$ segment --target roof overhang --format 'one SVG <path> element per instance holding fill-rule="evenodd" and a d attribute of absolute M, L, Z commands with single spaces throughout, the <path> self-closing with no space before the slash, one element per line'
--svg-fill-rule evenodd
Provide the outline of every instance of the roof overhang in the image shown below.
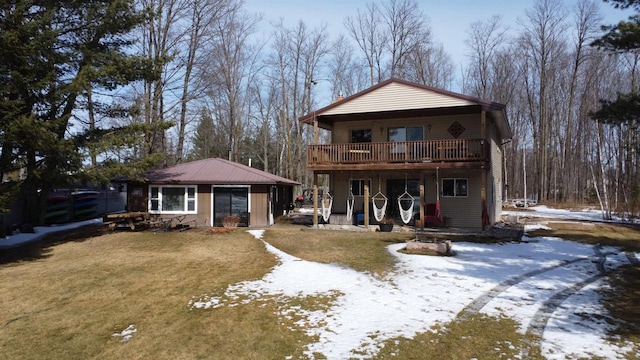
<path fill-rule="evenodd" d="M 500 133 L 501 139 L 510 139 L 512 135 L 505 111 L 505 105 L 498 103 L 444 90 L 396 79 L 390 79 L 344 99 L 333 103 L 323 108 L 305 115 L 298 119 L 301 123 L 313 124 L 317 121 L 318 127 L 331 131 L 337 122 L 364 120 L 373 120 L 407 118 L 450 115 L 471 114 L 478 114 L 484 110 L 494 122 Z M 421 90 L 431 98 L 441 102 L 440 106 L 424 101 L 413 102 L 410 108 L 401 108 L 397 106 L 392 109 L 379 108 L 374 111 L 367 111 L 361 108 L 356 111 L 346 111 L 340 109 L 347 109 L 349 102 L 358 102 L 364 97 L 373 98 L 377 90 L 381 91 L 377 96 L 381 94 L 393 96 L 398 96 L 397 89 L 407 89 L 407 94 L 415 99 Z M 389 85 L 394 90 L 379 90 Z"/>
<path fill-rule="evenodd" d="M 150 179 L 145 179 L 143 182 L 147 184 L 158 185 L 209 185 L 213 186 L 218 185 L 225 186 L 234 185 L 238 186 L 257 185 L 269 185 L 292 186 L 296 186 L 301 185 L 301 183 L 292 181 L 290 182 L 280 182 L 276 181 L 272 182 L 224 182 L 194 181 L 178 181 L 172 180 Z M 138 180 L 133 182 L 139 182 Z"/>

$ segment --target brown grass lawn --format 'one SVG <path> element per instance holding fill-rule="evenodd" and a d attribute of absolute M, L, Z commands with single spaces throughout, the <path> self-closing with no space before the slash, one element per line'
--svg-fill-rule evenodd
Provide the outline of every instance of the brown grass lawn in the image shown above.
<path fill-rule="evenodd" d="M 552 230 L 537 230 L 528 233 L 528 236 L 553 236 L 562 238 L 568 240 L 591 244 L 603 244 L 622 247 L 623 249 L 636 252 L 640 252 L 640 226 L 628 224 L 603 223 L 593 222 L 563 221 L 550 221 L 546 224 Z"/>
<path fill-rule="evenodd" d="M 326 263 L 337 263 L 348 266 L 359 271 L 366 271 L 374 274 L 383 275 L 394 267 L 394 257 L 384 249 L 392 243 L 405 242 L 416 236 L 410 233 L 360 232 L 339 231 L 331 230 L 315 230 L 303 227 L 291 226 L 277 227 L 265 233 L 264 239 L 277 248 L 285 252 L 305 260 Z"/>
<path fill-rule="evenodd" d="M 305 339 L 302 335 L 282 329 L 274 315 L 274 304 L 263 307 L 248 305 L 217 311 L 191 312 L 187 305 L 191 297 L 207 293 L 239 281 L 260 278 L 275 265 L 275 260 L 254 237 L 243 230 L 224 235 L 206 235 L 201 231 L 195 229 L 181 233 L 118 232 L 77 241 L 63 243 L 44 249 L 40 257 L 24 261 L 15 261 L 0 265 L 0 276 L 3 280 L 0 293 L 0 351 L 3 359 L 206 359 L 247 358 L 264 359 L 265 354 L 295 354 L 297 342 Z M 139 330 L 128 343 L 121 343 L 112 334 L 123 330 L 132 323 Z"/>
<path fill-rule="evenodd" d="M 303 358 L 303 346 L 313 340 L 277 315 L 278 304 L 272 300 L 206 310 L 189 310 L 189 301 L 204 294 L 221 294 L 229 284 L 260 278 L 275 266 L 276 260 L 259 241 L 242 229 L 226 234 L 212 235 L 201 229 L 167 233 L 137 232 L 118 232 L 99 234 L 85 229 L 74 234 L 56 234 L 38 246 L 0 254 L 0 352 L 2 359 L 264 359 Z M 513 356 L 521 349 L 526 349 L 531 358 L 539 358 L 539 350 L 526 348 L 531 342 L 515 331 L 516 326 L 508 319 L 476 317 L 468 320 L 456 322 L 410 339 L 397 339 L 388 342 L 378 358 L 388 358 L 395 352 L 395 359 L 450 358 L 461 359 L 492 359 L 503 352 Z M 407 240 L 412 234 L 390 233 L 364 233 L 314 230 L 298 226 L 276 226 L 265 233 L 265 239 L 278 248 L 306 260 L 341 264 L 382 276 L 394 267 L 394 259 L 384 248 L 390 243 Z M 616 283 L 623 289 L 612 293 L 632 294 L 636 297 L 613 297 L 610 301 L 623 309 L 637 308 L 637 292 L 624 291 L 626 286 L 638 289 L 637 280 L 632 283 L 623 281 Z M 309 309 L 325 306 L 333 299 L 308 297 L 289 300 Z M 131 324 L 138 328 L 130 341 L 122 343 L 111 334 L 120 332 Z M 623 338 L 638 340 L 638 329 L 629 325 Z M 621 279 L 640 279 L 636 270 Z M 599 235 L 602 241 L 611 232 L 609 228 Z M 592 228 L 582 233 L 595 236 Z"/>

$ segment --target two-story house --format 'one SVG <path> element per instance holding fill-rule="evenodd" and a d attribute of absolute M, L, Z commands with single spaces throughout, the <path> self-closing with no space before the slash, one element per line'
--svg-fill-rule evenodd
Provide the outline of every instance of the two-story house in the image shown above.
<path fill-rule="evenodd" d="M 500 217 L 503 191 L 503 156 L 502 147 L 512 136 L 503 104 L 489 101 L 397 79 L 390 79 L 302 117 L 300 122 L 314 126 L 315 141 L 307 147 L 307 170 L 312 172 L 314 189 L 326 187 L 333 196 L 330 223 L 344 223 L 347 212 L 361 214 L 352 216 L 356 219 L 361 218 L 365 226 L 375 223 L 374 214 L 379 216 L 383 206 L 385 218 L 394 218 L 396 224 L 402 224 L 401 211 L 413 208 L 410 224 L 421 227 L 432 218 L 433 204 L 437 204 L 442 221 L 435 224 L 451 227 L 480 230 L 494 224 Z M 330 144 L 319 144 L 319 128 L 330 131 Z M 320 202 L 315 202 L 314 213 L 319 214 Z M 317 226 L 318 216 L 314 217 Z"/>

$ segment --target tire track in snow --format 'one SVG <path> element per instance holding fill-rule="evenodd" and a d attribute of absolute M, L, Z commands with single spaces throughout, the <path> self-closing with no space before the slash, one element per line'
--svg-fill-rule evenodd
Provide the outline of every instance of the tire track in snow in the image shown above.
<path fill-rule="evenodd" d="M 607 255 L 615 254 L 615 252 L 602 253 L 602 245 L 595 245 L 593 249 L 595 257 L 591 256 L 578 258 L 555 265 L 539 269 L 522 274 L 502 282 L 484 294 L 477 298 L 458 314 L 458 318 L 463 320 L 468 318 L 472 315 L 479 313 L 490 301 L 497 298 L 503 294 L 508 294 L 508 290 L 512 287 L 532 278 L 550 271 L 568 266 L 572 264 L 587 261 L 591 261 L 595 263 L 598 273 L 582 281 L 576 283 L 556 293 L 543 302 L 541 306 L 532 317 L 525 333 L 534 335 L 533 340 L 529 343 L 533 347 L 540 347 L 545 329 L 550 318 L 566 299 L 575 294 L 585 287 L 605 276 L 607 272 L 605 265 Z M 630 263 L 635 264 L 640 263 L 635 255 L 629 252 L 625 252 L 626 257 Z M 528 351 L 525 349 L 523 355 L 525 359 L 527 357 Z"/>
<path fill-rule="evenodd" d="M 549 319 L 565 300 L 576 293 L 581 289 L 606 275 L 606 271 L 604 264 L 606 260 L 606 256 L 612 253 L 602 253 L 601 251 L 602 245 L 595 245 L 594 250 L 597 259 L 596 266 L 598 273 L 557 293 L 545 301 L 532 318 L 526 332 L 535 335 L 537 339 L 542 339 L 543 334 Z"/>
<path fill-rule="evenodd" d="M 561 305 L 566 299 L 575 294 L 583 288 L 605 276 L 608 272 L 604 265 L 606 261 L 606 255 L 616 254 L 612 252 L 603 253 L 600 251 L 603 245 L 597 245 L 593 248 L 599 260 L 596 262 L 597 274 L 557 293 L 546 301 L 543 304 L 533 317 L 526 332 L 536 336 L 534 337 L 541 340 L 546 327 L 549 320 L 553 314 Z M 639 264 L 640 262 L 633 252 L 626 251 L 624 254 L 630 264 L 635 265 Z"/>
<path fill-rule="evenodd" d="M 592 260 L 592 257 L 582 257 L 563 262 L 559 264 L 542 268 L 525 273 L 506 280 L 500 283 L 493 288 L 474 300 L 468 305 L 458 314 L 458 318 L 465 320 L 476 314 L 492 300 L 496 298 L 501 294 L 506 292 L 509 288 L 535 276 L 563 267 L 579 262 Z"/>

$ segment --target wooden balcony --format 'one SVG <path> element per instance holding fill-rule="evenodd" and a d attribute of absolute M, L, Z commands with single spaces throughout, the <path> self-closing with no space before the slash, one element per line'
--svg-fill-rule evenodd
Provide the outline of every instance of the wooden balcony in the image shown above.
<path fill-rule="evenodd" d="M 437 167 L 446 168 L 468 168 L 481 167 L 489 159 L 487 149 L 487 141 L 480 139 L 464 139 L 462 140 L 438 140 L 399 142 L 369 143 L 353 143 L 308 145 L 307 152 L 307 168 L 312 171 L 347 170 L 380 170 L 409 169 L 429 169 Z"/>

